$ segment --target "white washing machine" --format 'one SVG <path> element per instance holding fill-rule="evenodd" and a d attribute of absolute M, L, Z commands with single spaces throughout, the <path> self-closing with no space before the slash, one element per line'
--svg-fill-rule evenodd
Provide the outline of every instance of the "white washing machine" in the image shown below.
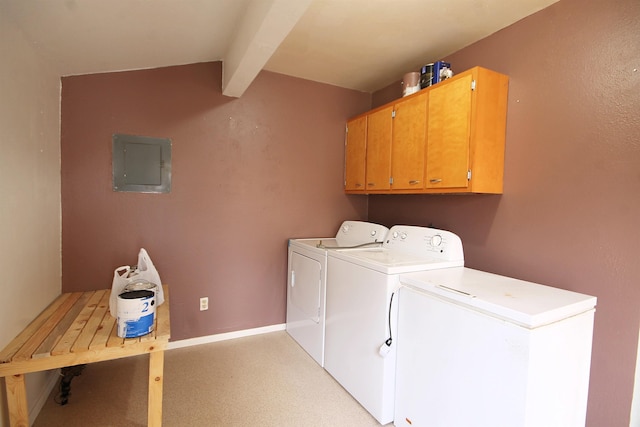
<path fill-rule="evenodd" d="M 327 264 L 327 251 L 337 248 L 375 246 L 381 246 L 388 231 L 387 227 L 377 224 L 359 221 L 344 221 L 334 237 L 324 238 L 290 239 L 288 247 L 287 313 L 286 320 L 286 329 L 290 336 L 322 366 L 324 365 L 325 315 Z"/>
<path fill-rule="evenodd" d="M 459 237 L 451 232 L 423 227 L 395 225 L 390 229 L 382 246 L 377 248 L 337 250 L 328 252 L 327 300 L 325 342 L 325 369 L 368 411 L 383 425 L 393 421 L 394 409 L 396 347 L 395 342 L 397 305 L 392 299 L 400 285 L 399 276 L 403 273 L 463 266 L 464 260 L 462 243 Z"/>
<path fill-rule="evenodd" d="M 395 426 L 490 427 L 585 426 L 594 316 L 596 297 L 466 268 L 453 268 L 402 275 L 398 304 L 398 335 Z"/>

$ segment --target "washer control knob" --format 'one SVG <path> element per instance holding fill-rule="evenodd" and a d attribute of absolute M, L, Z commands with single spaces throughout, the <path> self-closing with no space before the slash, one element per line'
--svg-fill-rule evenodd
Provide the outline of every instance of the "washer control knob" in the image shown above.
<path fill-rule="evenodd" d="M 392 236 L 393 236 L 394 239 L 397 239 L 399 234 L 397 231 L 394 231 Z"/>
<path fill-rule="evenodd" d="M 404 231 L 403 233 L 401 233 L 400 237 L 402 238 L 400 239 L 404 239 L 403 240 L 407 238 L 407 235 Z"/>
<path fill-rule="evenodd" d="M 349 225 L 346 225 L 346 224 L 342 226 L 342 231 L 343 233 L 347 233 L 349 230 Z"/>
<path fill-rule="evenodd" d="M 442 245 L 443 240 L 441 235 L 437 234 L 438 235 L 433 235 L 430 242 L 432 247 L 438 247 Z"/>
<path fill-rule="evenodd" d="M 376 230 L 372 230 L 370 234 L 371 234 L 372 237 L 376 236 L 377 232 Z"/>

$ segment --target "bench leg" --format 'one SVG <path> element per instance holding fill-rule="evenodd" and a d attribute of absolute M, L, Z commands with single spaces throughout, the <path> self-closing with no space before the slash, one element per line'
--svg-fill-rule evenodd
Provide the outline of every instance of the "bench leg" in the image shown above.
<path fill-rule="evenodd" d="M 7 397 L 10 426 L 12 427 L 28 427 L 29 425 L 28 411 L 26 391 L 24 374 L 18 374 L 5 377 L 5 381 Z"/>
<path fill-rule="evenodd" d="M 163 388 L 164 351 L 150 352 L 149 367 L 149 379 L 148 402 L 148 427 L 160 427 L 162 424 L 162 410 Z"/>

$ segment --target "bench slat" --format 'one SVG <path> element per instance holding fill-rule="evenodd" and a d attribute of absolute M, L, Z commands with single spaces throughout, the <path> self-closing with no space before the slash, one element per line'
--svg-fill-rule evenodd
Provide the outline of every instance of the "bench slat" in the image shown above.
<path fill-rule="evenodd" d="M 99 325 L 95 334 L 92 341 L 89 346 L 89 350 L 96 350 L 104 348 L 107 346 L 107 342 L 110 336 L 117 333 L 114 329 L 116 326 L 116 318 L 113 317 L 108 310 L 107 311 Z"/>
<path fill-rule="evenodd" d="M 77 352 L 88 351 L 91 343 L 99 331 L 99 327 L 109 307 L 109 292 L 106 290 L 101 290 L 96 292 L 95 298 L 98 300 L 97 304 L 80 335 L 72 347 L 70 352 Z"/>
<path fill-rule="evenodd" d="M 37 329 L 24 345 L 14 356 L 12 360 L 15 361 L 19 361 L 31 359 L 32 355 L 41 344 L 55 328 L 57 324 L 61 321 L 76 302 L 83 294 L 83 292 L 75 292 L 61 304 L 49 318 L 45 322 L 41 327 Z"/>
<path fill-rule="evenodd" d="M 86 292 L 83 297 L 83 301 L 79 301 L 76 305 L 80 310 L 76 315 L 74 319 L 60 340 L 55 346 L 51 352 L 52 356 L 69 353 L 73 345 L 81 333 L 96 307 L 100 301 L 101 295 L 96 292 Z"/>
<path fill-rule="evenodd" d="M 70 326 L 74 321 L 82 309 L 84 305 L 89 298 L 89 295 L 83 294 L 69 310 L 50 333 L 42 342 L 32 355 L 32 358 L 50 357 L 53 350 L 60 341 Z"/>
<path fill-rule="evenodd" d="M 0 363 L 8 363 L 18 351 L 47 320 L 70 296 L 70 294 L 62 294 L 57 298 L 13 340 L 0 352 Z"/>

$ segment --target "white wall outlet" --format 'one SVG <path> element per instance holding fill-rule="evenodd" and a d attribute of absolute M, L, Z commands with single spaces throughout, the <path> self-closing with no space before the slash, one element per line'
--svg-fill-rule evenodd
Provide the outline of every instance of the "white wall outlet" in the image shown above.
<path fill-rule="evenodd" d="M 200 300 L 200 311 L 208 310 L 208 297 L 201 297 Z"/>

